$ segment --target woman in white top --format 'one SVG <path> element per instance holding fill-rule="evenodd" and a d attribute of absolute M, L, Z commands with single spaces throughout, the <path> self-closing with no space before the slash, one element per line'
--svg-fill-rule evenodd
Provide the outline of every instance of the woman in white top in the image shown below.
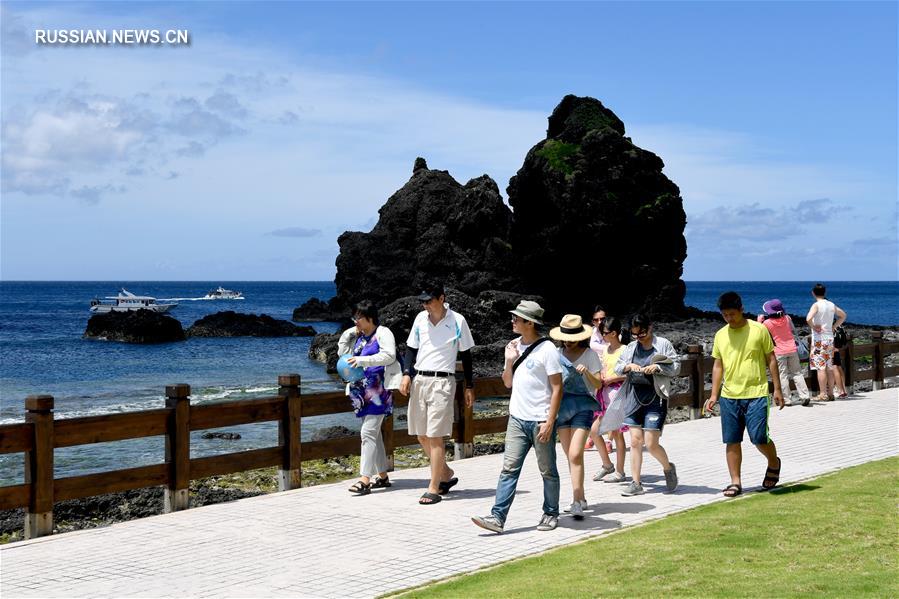
<path fill-rule="evenodd" d="M 813 398 L 814 401 L 828 401 L 834 398 L 830 392 L 834 380 L 833 365 L 834 343 L 834 328 L 839 327 L 846 320 L 846 313 L 832 302 L 826 299 L 826 287 L 818 282 L 811 291 L 815 301 L 807 314 L 806 321 L 812 329 L 810 352 L 810 368 L 817 371 L 819 395 Z"/>
<path fill-rule="evenodd" d="M 568 510 L 577 519 L 583 519 L 587 504 L 584 491 L 584 444 L 588 436 L 597 406 L 596 392 L 602 385 L 601 372 L 602 366 L 595 352 L 589 349 L 589 340 L 593 332 L 590 326 L 584 325 L 580 316 L 570 314 L 564 316 L 559 326 L 550 331 L 551 338 L 562 342 L 559 359 L 562 367 L 563 393 L 556 424 L 561 444 L 568 459 L 574 498 Z"/>

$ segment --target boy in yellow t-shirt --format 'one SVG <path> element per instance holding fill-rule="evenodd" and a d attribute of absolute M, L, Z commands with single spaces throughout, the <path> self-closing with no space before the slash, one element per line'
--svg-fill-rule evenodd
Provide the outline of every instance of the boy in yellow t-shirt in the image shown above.
<path fill-rule="evenodd" d="M 772 339 L 767 329 L 759 323 L 747 320 L 743 314 L 742 300 L 737 293 L 730 291 L 721 295 L 718 300 L 719 310 L 727 324 L 716 333 L 712 355 L 714 359 L 711 396 L 705 405 L 705 410 L 710 411 L 721 396 L 720 413 L 723 441 L 726 445 L 726 457 L 731 483 L 722 492 L 727 497 L 734 497 L 742 493 L 741 474 L 743 430 L 747 430 L 751 441 L 768 460 L 768 466 L 762 485 L 763 490 L 771 490 L 779 481 L 781 462 L 768 430 L 768 412 L 769 406 L 767 369 L 771 372 L 774 389 L 773 396 L 775 404 L 783 410 L 784 404 Z"/>

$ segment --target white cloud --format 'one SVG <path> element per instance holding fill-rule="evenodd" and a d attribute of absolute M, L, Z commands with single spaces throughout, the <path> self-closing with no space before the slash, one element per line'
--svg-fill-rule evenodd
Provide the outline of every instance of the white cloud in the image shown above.
<path fill-rule="evenodd" d="M 317 236 L 321 234 L 321 230 L 313 228 L 293 227 L 289 227 L 270 231 L 268 235 L 279 237 L 306 238 Z"/>
<path fill-rule="evenodd" d="M 55 5 L 13 15 L 3 6 L 4 47 L 2 99 L 3 188 L 4 208 L 4 244 L 15 242 L 22 251 L 4 253 L 4 277 L 42 277 L 41 260 L 54 260 L 17 231 L 46 230 L 71 247 L 75 267 L 111 244 L 153 244 L 153 263 L 141 253 L 111 257 L 105 272 L 123 278 L 202 277 L 211 264 L 228 264 L 235 279 L 329 278 L 333 272 L 334 231 L 372 228 L 380 205 L 409 178 L 415 156 L 424 156 L 432 168 L 445 169 L 462 182 L 487 172 L 503 192 L 531 146 L 544 137 L 550 105 L 534 110 L 513 110 L 417 87 L 411 83 L 357 73 L 313 68 L 287 52 L 230 40 L 219 34 L 197 31 L 189 48 L 37 48 L 30 44 L 8 52 L 35 22 L 78 24 L 77 5 Z M 793 234 L 798 221 L 824 237 L 863 242 L 866 235 L 889 238 L 861 198 L 882 196 L 865 172 L 852 172 L 841 166 L 806 163 L 769 150 L 779 143 L 737 131 L 722 131 L 693 126 L 627 123 L 635 143 L 662 156 L 667 174 L 681 189 L 688 217 L 688 278 L 738 278 L 731 271 L 739 256 L 776 256 L 777 245 L 752 243 L 759 230 L 768 240 Z M 282 231 L 289 222 L 305 222 L 326 233 L 289 240 L 276 235 L 257 236 L 251 247 L 238 242 L 250 231 Z M 46 222 L 44 200 L 57 198 L 85 212 L 84 202 L 93 202 L 88 219 L 61 209 L 69 217 Z M 140 14 L 90 17 L 92 27 L 148 26 L 153 20 Z M 845 227 L 846 218 L 830 218 L 830 211 L 849 204 L 864 225 L 840 238 L 837 224 Z M 798 243 L 794 261 L 813 260 Z M 92 227 L 105 233 L 84 239 L 83 231 Z M 282 261 L 288 243 L 296 255 Z M 747 218 L 757 227 L 739 228 Z M 114 192 L 116 202 L 103 202 Z"/>

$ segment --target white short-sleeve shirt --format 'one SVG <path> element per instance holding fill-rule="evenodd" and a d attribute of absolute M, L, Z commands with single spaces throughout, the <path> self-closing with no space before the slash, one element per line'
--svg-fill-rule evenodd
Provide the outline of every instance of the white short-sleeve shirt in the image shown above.
<path fill-rule="evenodd" d="M 446 316 L 434 326 L 431 322 L 426 311 L 420 312 L 415 319 L 406 342 L 407 346 L 418 350 L 414 369 L 419 370 L 455 373 L 457 355 L 459 351 L 467 351 L 475 345 L 467 322 L 463 315 L 450 310 L 448 305 L 444 304 L 447 309 Z"/>
<path fill-rule="evenodd" d="M 533 350 L 516 370 L 513 376 L 512 388 L 509 409 L 509 413 L 517 418 L 527 421 L 546 421 L 550 405 L 552 392 L 548 376 L 562 373 L 558 350 L 552 342 L 548 341 L 542 343 Z M 520 353 L 524 353 L 528 346 L 522 345 L 519 338 Z"/>

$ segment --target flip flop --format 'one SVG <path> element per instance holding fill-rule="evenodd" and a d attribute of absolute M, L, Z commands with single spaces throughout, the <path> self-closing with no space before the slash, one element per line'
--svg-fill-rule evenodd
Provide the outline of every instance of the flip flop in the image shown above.
<path fill-rule="evenodd" d="M 419 502 L 420 505 L 430 505 L 438 503 L 442 500 L 441 496 L 437 494 L 426 492 L 420 497 Z"/>
<path fill-rule="evenodd" d="M 732 498 L 742 494 L 742 489 L 741 485 L 737 484 L 729 484 L 722 492 L 725 497 Z"/>
<path fill-rule="evenodd" d="M 448 493 L 454 485 L 455 486 L 458 482 L 458 478 L 454 477 L 449 480 L 441 482 L 438 485 L 439 490 L 439 494 L 444 495 Z"/>
<path fill-rule="evenodd" d="M 779 482 L 781 466 L 781 460 L 778 456 L 778 468 L 767 468 L 762 484 L 762 489 L 766 491 L 774 488 L 777 484 Z"/>

